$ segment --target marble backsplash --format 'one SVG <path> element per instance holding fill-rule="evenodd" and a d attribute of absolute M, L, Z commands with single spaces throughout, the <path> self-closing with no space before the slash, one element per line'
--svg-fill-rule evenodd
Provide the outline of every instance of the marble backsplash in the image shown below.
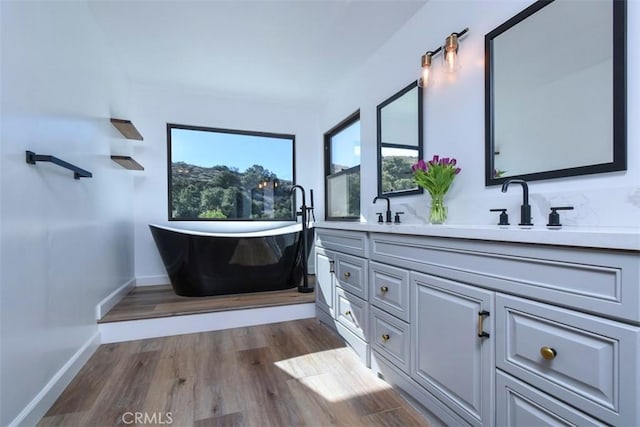
<path fill-rule="evenodd" d="M 593 189 L 588 191 L 550 192 L 539 193 L 530 187 L 529 201 L 535 227 L 547 225 L 550 207 L 573 206 L 575 210 L 559 211 L 562 226 L 609 227 L 640 227 L 640 186 L 623 188 Z M 496 189 L 496 197 L 477 197 L 446 195 L 445 202 L 448 208 L 447 224 L 474 225 L 497 225 L 499 213 L 488 211 L 493 208 L 506 208 L 511 226 L 517 226 L 520 219 L 520 206 L 522 202 L 522 191 L 516 187 L 505 194 Z M 391 212 L 404 212 L 400 222 L 410 224 L 425 224 L 429 223 L 430 195 L 426 194 L 419 196 L 391 198 Z M 386 208 L 382 200 L 375 204 L 369 203 L 363 210 L 363 214 L 368 222 L 377 222 L 376 212 L 384 211 Z"/>

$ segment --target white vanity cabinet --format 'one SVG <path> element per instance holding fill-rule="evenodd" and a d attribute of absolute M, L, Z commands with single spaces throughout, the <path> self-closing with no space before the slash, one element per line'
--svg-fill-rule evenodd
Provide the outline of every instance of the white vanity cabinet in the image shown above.
<path fill-rule="evenodd" d="M 445 425 L 500 426 L 614 425 L 640 426 L 640 252 L 636 249 L 610 249 L 446 237 L 403 233 L 391 230 L 352 234 L 369 247 L 364 250 L 344 252 L 346 266 L 353 265 L 355 256 L 363 267 L 368 264 L 368 295 L 363 299 L 354 294 L 359 292 L 335 277 L 335 293 L 368 302 L 368 325 L 358 322 L 362 335 L 371 345 L 371 368 L 384 379 L 402 389 Z M 339 253 L 338 246 L 328 244 L 319 248 Z"/>
<path fill-rule="evenodd" d="M 368 253 L 367 234 L 361 232 L 324 230 L 318 229 L 316 233 L 316 300 L 317 316 L 319 320 L 335 329 L 358 355 L 366 366 L 370 365 L 369 331 L 368 278 Z"/>

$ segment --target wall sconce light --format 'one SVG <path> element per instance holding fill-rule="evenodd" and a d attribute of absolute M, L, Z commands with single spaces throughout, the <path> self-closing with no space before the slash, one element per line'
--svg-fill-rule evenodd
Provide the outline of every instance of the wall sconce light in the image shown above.
<path fill-rule="evenodd" d="M 428 85 L 432 64 L 432 59 L 435 55 L 441 51 L 442 47 L 438 47 L 435 51 L 427 51 L 422 57 L 422 65 L 421 72 L 420 76 L 418 80 L 418 87 L 425 87 Z"/>
<path fill-rule="evenodd" d="M 444 46 L 441 46 L 434 50 L 428 51 L 422 56 L 420 76 L 418 80 L 418 87 L 425 87 L 428 85 L 432 66 L 432 58 L 443 50 L 443 61 L 446 71 L 453 72 L 459 67 L 459 62 L 457 56 L 459 42 L 459 38 L 468 32 L 470 28 L 466 28 L 459 32 L 455 32 L 446 37 Z"/>
<path fill-rule="evenodd" d="M 455 32 L 448 36 L 445 41 L 443 58 L 445 65 L 446 70 L 449 72 L 454 72 L 459 66 L 459 62 L 457 57 L 458 47 L 458 39 L 463 35 L 468 32 L 469 28 L 466 28 L 460 32 L 456 33 Z"/>

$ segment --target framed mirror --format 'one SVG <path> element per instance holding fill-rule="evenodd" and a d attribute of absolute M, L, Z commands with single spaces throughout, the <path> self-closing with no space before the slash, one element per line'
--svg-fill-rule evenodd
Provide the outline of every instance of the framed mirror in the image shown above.
<path fill-rule="evenodd" d="M 580 2 L 565 0 L 545 0 L 537 2 L 485 35 L 485 185 L 497 185 L 510 178 L 538 180 L 626 170 L 626 0 L 610 0 Z"/>
<path fill-rule="evenodd" d="M 377 106 L 377 134 L 378 156 L 378 195 L 390 197 L 414 194 L 419 194 L 424 191 L 413 182 L 411 168 L 423 155 L 421 140 L 423 135 L 422 118 L 422 91 L 417 85 L 417 80 L 410 84 Z"/>

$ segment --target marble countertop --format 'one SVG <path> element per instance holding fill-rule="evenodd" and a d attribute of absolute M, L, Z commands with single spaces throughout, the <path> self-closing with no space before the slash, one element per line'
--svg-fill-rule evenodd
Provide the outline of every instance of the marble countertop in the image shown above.
<path fill-rule="evenodd" d="M 337 222 L 317 222 L 314 226 L 318 228 L 329 229 L 374 232 L 411 235 L 472 239 L 524 243 L 556 245 L 640 251 L 640 227 L 578 227 L 564 226 L 560 229 L 548 229 L 544 226 L 534 226 L 533 228 L 525 229 L 513 225 L 506 228 L 500 228 L 496 225 L 462 225 L 444 224 L 440 225 L 424 224 L 384 224 L 360 222 Z"/>

